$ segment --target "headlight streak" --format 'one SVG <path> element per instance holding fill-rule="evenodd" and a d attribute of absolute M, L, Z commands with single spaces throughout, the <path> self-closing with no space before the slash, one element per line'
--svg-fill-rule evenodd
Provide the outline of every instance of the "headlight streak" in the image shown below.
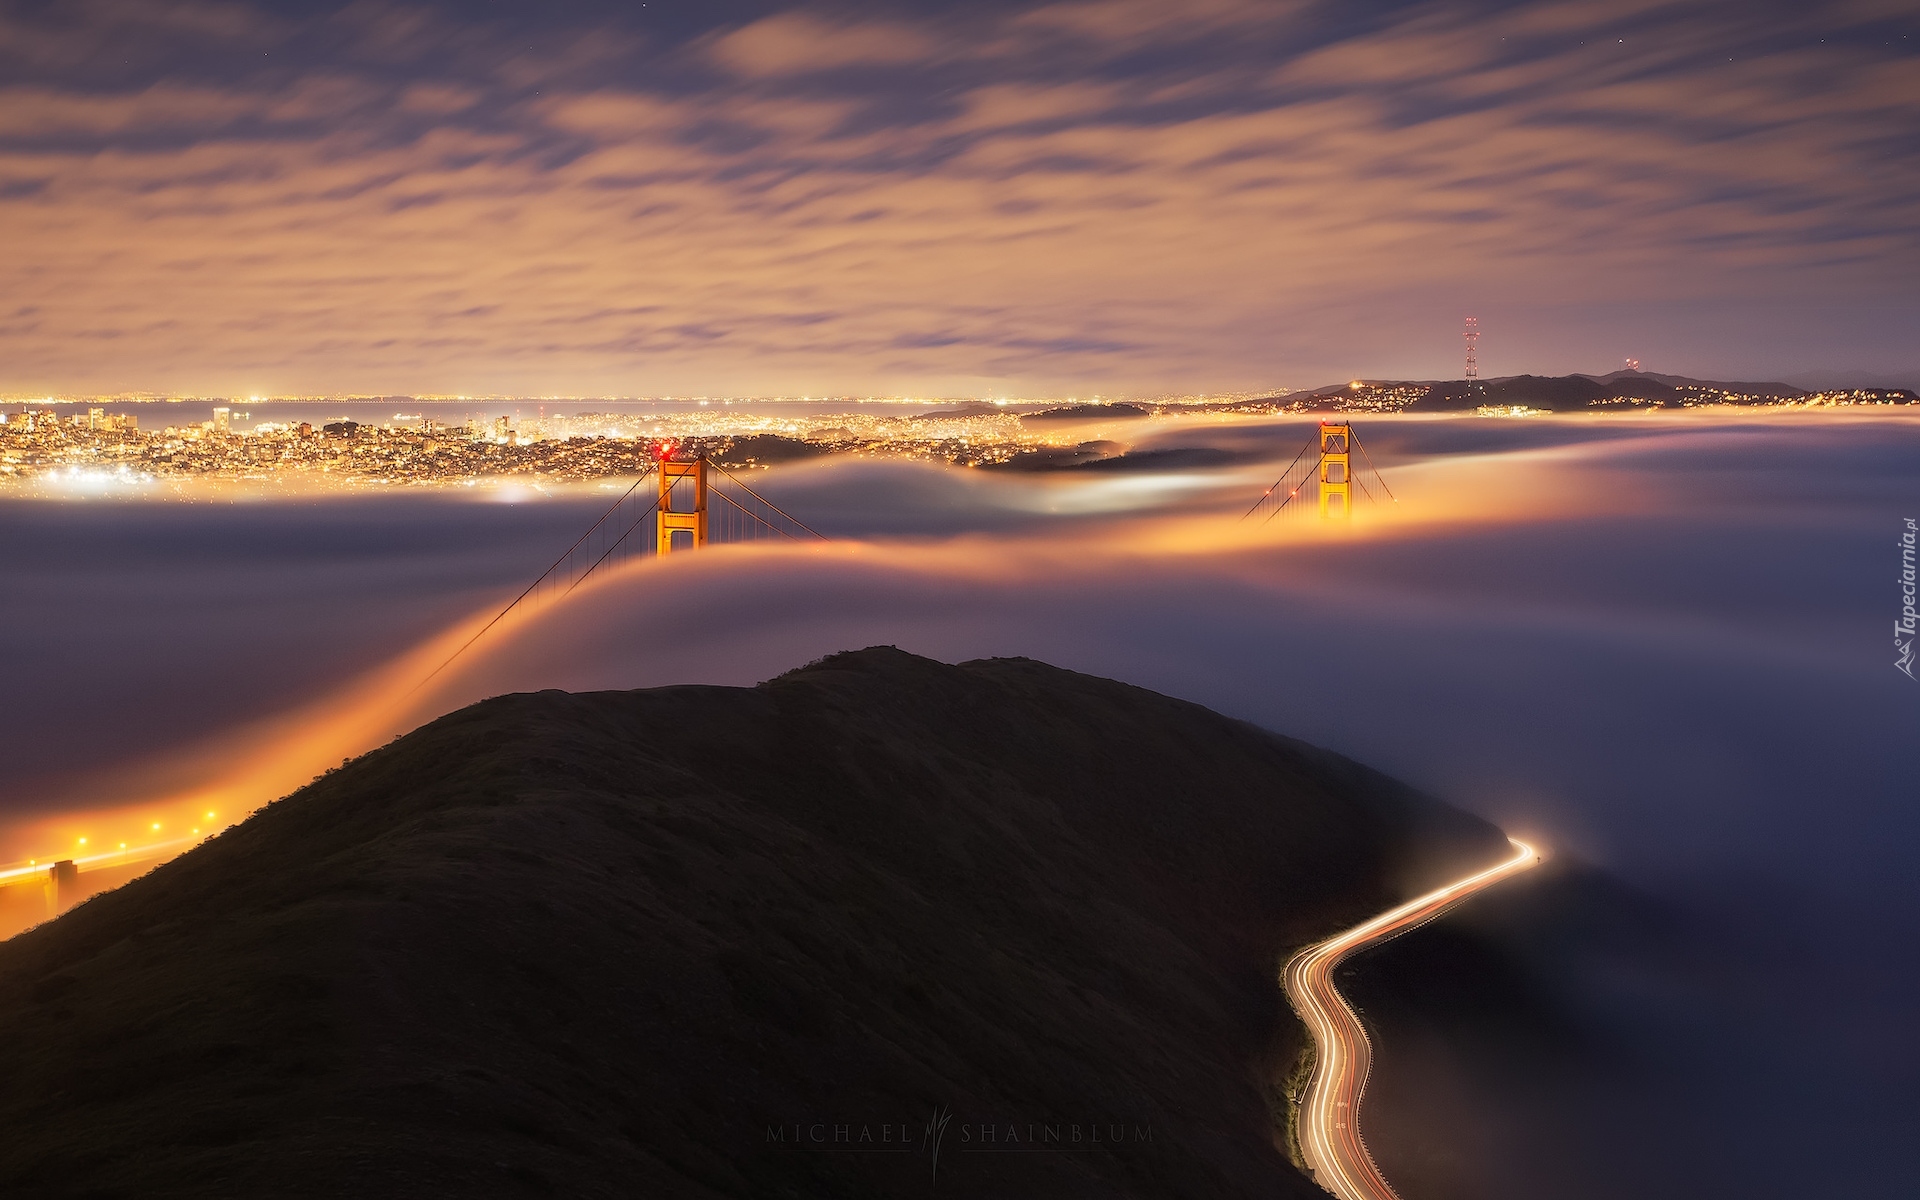
<path fill-rule="evenodd" d="M 1342 1200 L 1400 1200 L 1372 1160 L 1359 1130 L 1359 1111 L 1371 1063 L 1371 1045 L 1358 1016 L 1333 984 L 1332 971 L 1351 954 L 1420 926 L 1480 890 L 1539 863 L 1543 858 L 1530 844 L 1509 837 L 1516 853 L 1497 865 L 1423 895 L 1295 954 L 1281 976 L 1288 999 L 1312 1034 L 1317 1056 L 1299 1111 L 1298 1140 L 1300 1150 L 1316 1182 Z"/>

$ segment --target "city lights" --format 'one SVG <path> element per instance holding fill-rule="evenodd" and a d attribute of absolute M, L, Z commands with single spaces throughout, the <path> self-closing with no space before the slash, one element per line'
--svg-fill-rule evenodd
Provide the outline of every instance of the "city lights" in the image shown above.
<path fill-rule="evenodd" d="M 1006 401 L 961 403 L 931 412 L 902 411 L 903 405 L 853 406 L 827 414 L 790 412 L 775 401 L 738 400 L 691 410 L 587 412 L 567 415 L 449 419 L 423 412 L 395 414 L 390 422 L 264 420 L 240 429 L 241 413 L 217 406 L 212 421 L 142 430 L 138 415 L 107 413 L 98 406 L 66 416 L 51 408 L 0 414 L 0 483 L 36 483 L 75 492 L 99 492 L 189 479 L 347 488 L 429 485 L 469 485 L 485 479 L 529 484 L 602 480 L 638 474 L 651 459 L 698 452 L 738 470 L 827 454 L 902 457 L 976 466 L 1008 462 L 1029 451 L 1070 448 L 1090 437 L 1088 424 L 1030 427 Z M 1213 404 L 1192 399 L 1148 406 L 1164 414 L 1197 413 L 1244 401 L 1235 398 Z"/>

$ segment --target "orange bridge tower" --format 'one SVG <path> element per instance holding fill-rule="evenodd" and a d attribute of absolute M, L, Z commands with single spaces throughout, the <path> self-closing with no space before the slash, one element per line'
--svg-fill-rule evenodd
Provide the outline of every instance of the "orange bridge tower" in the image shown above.
<path fill-rule="evenodd" d="M 664 557 L 675 549 L 675 533 L 690 533 L 690 543 L 680 543 L 683 548 L 699 549 L 706 545 L 708 538 L 708 484 L 706 460 L 703 456 L 690 462 L 662 460 L 658 463 L 660 496 L 657 513 L 657 553 Z M 675 509 L 676 485 L 684 481 L 691 486 L 679 488 L 680 493 L 691 492 L 692 508 Z"/>
<path fill-rule="evenodd" d="M 1319 512 L 1322 518 L 1347 518 L 1351 511 L 1351 429 L 1347 422 L 1321 424 L 1320 436 Z"/>

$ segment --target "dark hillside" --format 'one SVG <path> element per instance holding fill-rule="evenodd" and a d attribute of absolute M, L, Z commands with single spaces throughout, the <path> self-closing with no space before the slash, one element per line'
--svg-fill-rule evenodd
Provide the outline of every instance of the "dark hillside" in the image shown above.
<path fill-rule="evenodd" d="M 1121 402 L 1117 403 L 1086 403 L 1055 407 L 1022 415 L 1022 421 L 1071 421 L 1137 419 L 1152 415 L 1150 410 L 1139 405 Z"/>
<path fill-rule="evenodd" d="M 1525 405 L 1559 411 L 1575 411 L 1611 401 L 1638 401 L 1643 403 L 1678 404 L 1683 398 L 1682 392 L 1673 385 L 1642 375 L 1611 378 L 1603 381 L 1585 376 L 1546 377 L 1524 375 L 1483 381 L 1447 381 L 1435 384 L 1422 399 L 1412 406 L 1413 411 L 1441 411 L 1470 410 L 1483 405 Z"/>
<path fill-rule="evenodd" d="M 934 1157 L 922 1134 L 937 1105 L 952 1112 L 938 1154 L 940 1196 L 1319 1196 L 1274 1148 L 1269 1076 L 1299 1045 L 1273 977 L 1281 954 L 1454 869 L 1505 852 L 1497 831 L 1348 761 L 1154 693 L 1017 659 L 945 666 L 886 648 L 839 655 L 757 687 L 506 695 L 448 715 L 312 784 L 182 858 L 0 947 L 0 1191 L 17 1195 L 899 1196 L 934 1195 Z M 979 1153 L 991 1124 L 998 1148 L 1033 1131 L 1121 1127 L 1124 1145 L 1089 1153 Z M 770 1134 L 835 1137 L 904 1153 L 794 1153 L 770 1144 Z"/>
<path fill-rule="evenodd" d="M 1736 394 L 1777 399 L 1794 399 L 1803 397 L 1807 394 L 1805 390 L 1779 382 L 1701 380 L 1688 377 L 1659 373 L 1624 370 L 1596 376 L 1582 376 L 1603 384 L 1633 383 L 1643 380 L 1650 380 L 1677 388 L 1708 388 Z"/>

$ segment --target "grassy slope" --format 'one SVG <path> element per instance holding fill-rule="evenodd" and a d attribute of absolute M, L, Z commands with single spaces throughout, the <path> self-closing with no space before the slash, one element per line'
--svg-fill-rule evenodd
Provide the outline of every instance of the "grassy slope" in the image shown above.
<path fill-rule="evenodd" d="M 1049 1197 L 1318 1195 L 1274 1147 L 1264 1077 L 1290 1064 L 1299 1039 L 1272 977 L 1284 951 L 1502 844 L 1493 830 L 1349 762 L 1159 695 L 1017 659 L 944 666 L 884 648 L 838 656 L 757 687 L 503 696 L 452 714 L 323 778 L 203 847 L 0 947 L 0 1184 L 78 1194 L 890 1196 L 923 1194 L 932 1183 L 926 1155 L 778 1154 L 764 1148 L 769 1123 L 920 1123 L 941 1103 L 955 1110 L 940 1162 L 939 1194 Z M 1154 1142 L 1108 1154 L 964 1155 L 959 1126 L 986 1120 L 1150 1122 Z"/>

